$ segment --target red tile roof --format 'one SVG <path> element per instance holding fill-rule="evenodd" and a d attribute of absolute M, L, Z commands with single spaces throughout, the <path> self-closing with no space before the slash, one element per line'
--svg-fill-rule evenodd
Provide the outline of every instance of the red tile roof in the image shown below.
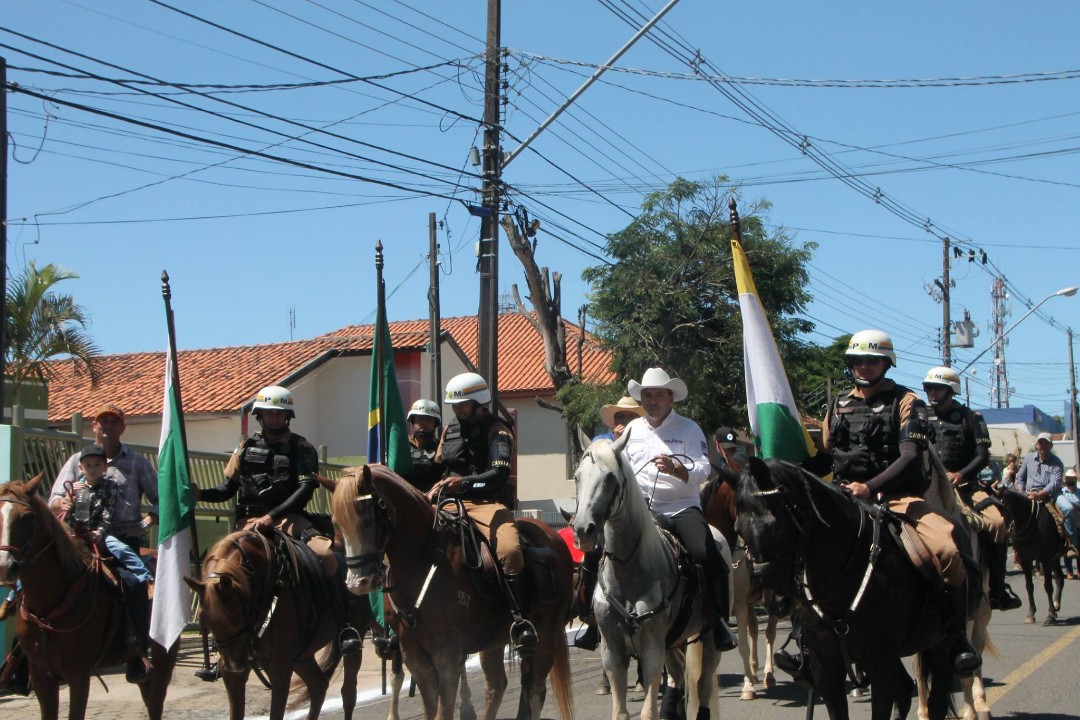
<path fill-rule="evenodd" d="M 372 325 L 350 326 L 315 339 L 264 345 L 179 351 L 178 360 L 185 414 L 235 413 L 266 384 L 284 383 L 307 368 L 340 355 L 369 354 L 372 348 Z M 74 374 L 68 361 L 53 361 L 55 378 L 49 383 L 49 422 L 64 423 L 77 411 L 87 416 L 103 402 L 116 402 L 129 417 L 158 416 L 161 412 L 165 352 L 149 352 L 102 356 L 98 361 L 101 383 L 91 391 L 87 376 Z M 519 312 L 500 315 L 499 330 L 500 392 L 507 395 L 552 394 L 552 385 L 544 370 L 544 351 L 540 335 Z M 390 323 L 392 341 L 396 352 L 421 352 L 427 347 L 428 321 L 417 320 Z M 604 383 L 615 379 L 608 367 L 608 356 L 588 334 L 583 347 L 583 375 L 587 380 Z M 442 327 L 475 363 L 477 355 L 476 317 L 443 318 Z M 576 344 L 581 330 L 567 322 L 567 341 L 572 368 L 576 371 Z"/>

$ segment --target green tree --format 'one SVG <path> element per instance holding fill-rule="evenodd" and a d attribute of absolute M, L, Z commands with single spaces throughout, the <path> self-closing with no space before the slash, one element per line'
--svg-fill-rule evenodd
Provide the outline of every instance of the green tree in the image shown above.
<path fill-rule="evenodd" d="M 13 385 L 12 402 L 18 404 L 22 385 L 33 379 L 45 382 L 55 376 L 56 368 L 47 361 L 60 357 L 69 357 L 74 373 L 88 373 L 93 388 L 99 380 L 94 363 L 100 352 L 86 331 L 89 321 L 84 309 L 70 295 L 58 293 L 55 288 L 61 281 L 78 278 L 76 274 L 51 264 L 38 268 L 32 261 L 7 289 L 4 357 L 6 372 Z"/>
<path fill-rule="evenodd" d="M 660 366 L 687 382 L 690 394 L 678 411 L 697 420 L 708 433 L 720 424 L 747 426 L 740 313 L 731 254 L 732 227 L 729 221 L 728 200 L 735 191 L 722 176 L 707 184 L 677 178 L 667 189 L 650 195 L 643 204 L 643 213 L 626 228 L 610 236 L 605 249 L 616 263 L 586 268 L 582 277 L 592 285 L 589 298 L 590 315 L 597 320 L 596 334 L 613 354 L 613 368 L 622 382 L 641 375 L 648 366 Z M 809 301 L 807 264 L 816 245 L 809 243 L 797 248 L 783 228 L 767 232 L 762 218 L 771 206 L 764 200 L 742 208 L 741 235 L 761 302 L 768 313 L 776 340 L 787 363 L 806 355 L 798 336 L 814 328 L 811 322 L 798 316 Z"/>
<path fill-rule="evenodd" d="M 793 388 L 798 387 L 801 391 L 795 393 L 796 401 L 803 413 L 807 416 L 823 420 L 829 392 L 833 395 L 848 391 L 852 386 L 850 375 L 845 370 L 844 357 L 851 335 L 847 334 L 837 338 L 827 346 L 807 345 L 797 350 L 795 356 L 789 359 L 786 365 Z"/>

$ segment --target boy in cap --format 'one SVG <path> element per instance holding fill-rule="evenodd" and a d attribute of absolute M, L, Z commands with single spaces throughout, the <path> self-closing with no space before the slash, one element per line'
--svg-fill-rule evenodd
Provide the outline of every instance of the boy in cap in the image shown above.
<path fill-rule="evenodd" d="M 147 587 L 152 577 L 138 555 L 130 546 L 111 533 L 116 508 L 120 497 L 118 486 L 107 477 L 108 463 L 105 448 L 96 444 L 86 447 L 79 454 L 78 466 L 81 473 L 72 485 L 73 506 L 65 515 L 65 522 L 94 543 L 101 543 L 119 563 L 117 570 L 122 582 L 129 619 L 129 634 L 127 640 L 129 652 L 126 680 L 139 684 L 149 678 L 148 644 L 151 606 Z"/>

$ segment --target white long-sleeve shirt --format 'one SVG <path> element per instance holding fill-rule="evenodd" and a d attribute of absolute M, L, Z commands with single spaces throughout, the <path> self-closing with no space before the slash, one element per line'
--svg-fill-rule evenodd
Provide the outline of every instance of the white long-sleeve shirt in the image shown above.
<path fill-rule="evenodd" d="M 679 415 L 673 410 L 659 427 L 654 428 L 644 416 L 629 423 L 624 432 L 630 435 L 625 451 L 636 474 L 638 484 L 646 498 L 652 497 L 652 511 L 674 516 L 687 508 L 700 507 L 700 490 L 710 471 L 707 441 L 700 427 L 693 421 Z M 688 469 L 688 480 L 684 482 L 676 476 L 659 472 L 651 460 L 659 455 L 672 455 Z"/>

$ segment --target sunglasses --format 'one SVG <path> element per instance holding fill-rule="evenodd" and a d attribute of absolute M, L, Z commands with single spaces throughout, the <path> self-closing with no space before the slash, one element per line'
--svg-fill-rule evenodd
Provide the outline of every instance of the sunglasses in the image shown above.
<path fill-rule="evenodd" d="M 857 356 L 848 359 L 848 365 L 853 366 L 864 365 L 875 366 L 879 364 L 883 361 L 883 358 L 876 356 Z"/>

